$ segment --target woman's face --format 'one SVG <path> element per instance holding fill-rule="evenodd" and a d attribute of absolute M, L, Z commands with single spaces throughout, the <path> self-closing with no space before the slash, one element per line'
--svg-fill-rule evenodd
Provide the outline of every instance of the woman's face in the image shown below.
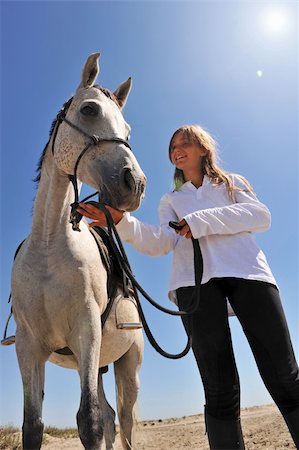
<path fill-rule="evenodd" d="M 200 170 L 202 157 L 206 154 L 206 150 L 202 148 L 199 144 L 192 142 L 190 138 L 185 135 L 181 131 L 174 136 L 171 145 L 171 161 L 176 167 L 184 172 L 192 171 L 196 169 Z"/>

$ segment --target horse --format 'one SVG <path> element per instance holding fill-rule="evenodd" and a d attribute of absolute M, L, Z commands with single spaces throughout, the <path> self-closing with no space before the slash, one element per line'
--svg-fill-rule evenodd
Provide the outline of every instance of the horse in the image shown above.
<path fill-rule="evenodd" d="M 124 119 L 122 111 L 131 89 L 131 77 L 112 92 L 95 83 L 99 73 L 99 53 L 93 53 L 87 59 L 83 68 L 81 81 L 73 97 L 65 105 L 52 124 L 49 140 L 40 159 L 37 179 L 38 187 L 33 208 L 32 229 L 19 251 L 13 264 L 11 290 L 13 311 L 16 324 L 16 352 L 23 383 L 24 399 L 24 415 L 22 431 L 23 449 L 36 450 L 41 448 L 43 435 L 42 408 L 44 393 L 45 363 L 49 361 L 62 367 L 79 370 L 81 395 L 77 419 L 79 436 L 85 449 L 113 449 L 115 437 L 115 413 L 107 401 L 103 389 L 101 368 L 113 362 L 117 392 L 117 407 L 122 445 L 127 450 L 134 448 L 134 425 L 136 421 L 136 405 L 139 388 L 139 371 L 143 356 L 143 338 L 141 329 L 117 329 L 119 302 L 115 302 L 104 326 L 100 319 L 108 304 L 107 283 L 107 270 L 99 256 L 98 247 L 85 220 L 80 223 L 80 232 L 74 231 L 69 221 L 70 204 L 74 201 L 72 181 L 78 176 L 78 193 L 83 183 L 99 191 L 102 203 L 129 212 L 138 208 L 144 196 L 146 179 L 128 143 L 130 127 Z M 130 301 L 123 301 L 120 314 L 130 321 L 135 319 L 136 310 Z M 58 349 L 70 349 L 65 354 Z M 118 286 L 116 294 L 122 296 Z"/>

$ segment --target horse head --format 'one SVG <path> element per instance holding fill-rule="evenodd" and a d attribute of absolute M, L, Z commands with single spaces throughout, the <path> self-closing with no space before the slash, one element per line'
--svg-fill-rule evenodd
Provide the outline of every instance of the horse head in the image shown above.
<path fill-rule="evenodd" d="M 144 195 L 146 179 L 128 143 L 130 132 L 130 127 L 124 119 L 122 111 L 131 89 L 131 78 L 121 84 L 114 93 L 95 84 L 99 71 L 99 53 L 94 53 L 88 57 L 83 69 L 81 82 L 68 106 L 65 116 L 60 123 L 58 121 L 53 147 L 53 153 L 56 165 L 60 170 L 69 175 L 76 175 L 81 182 L 89 185 L 99 191 L 101 202 L 125 211 L 132 211 L 138 208 Z"/>

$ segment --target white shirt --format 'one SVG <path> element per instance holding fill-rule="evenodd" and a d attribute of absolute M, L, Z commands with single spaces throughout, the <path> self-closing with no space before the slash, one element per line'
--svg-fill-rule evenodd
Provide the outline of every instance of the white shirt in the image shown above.
<path fill-rule="evenodd" d="M 169 298 L 175 302 L 176 298 L 175 291 L 178 287 L 195 286 L 192 240 L 178 235 L 168 225 L 169 221 L 179 221 L 184 218 L 190 227 L 193 237 L 199 239 L 203 260 L 203 271 L 202 284 L 207 283 L 211 278 L 220 277 L 233 277 L 264 281 L 269 283 L 276 284 L 274 277 L 268 265 L 265 255 L 258 246 L 253 233 L 267 230 L 271 223 L 271 216 L 267 207 L 258 200 L 254 193 L 235 189 L 235 204 L 230 198 L 225 184 L 215 185 L 209 177 L 205 176 L 201 187 L 197 188 L 190 182 L 184 183 L 180 190 L 165 194 L 161 199 L 159 207 L 160 225 L 152 225 L 144 223 L 127 213 L 119 223 L 117 229 L 121 238 L 130 243 L 139 251 L 147 255 L 158 256 L 166 254 L 173 250 L 173 259 L 169 287 Z M 242 189 L 247 189 L 244 183 L 237 175 L 231 175 L 234 185 Z"/>

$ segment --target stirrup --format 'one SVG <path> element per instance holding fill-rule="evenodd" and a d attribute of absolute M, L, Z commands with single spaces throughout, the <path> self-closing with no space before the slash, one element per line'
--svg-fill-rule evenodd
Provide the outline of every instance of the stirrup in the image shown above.
<path fill-rule="evenodd" d="M 14 344 L 15 344 L 15 336 L 13 335 L 8 337 L 6 336 L 7 332 L 8 325 L 11 318 L 13 314 L 11 308 L 11 311 L 7 320 L 5 327 L 4 334 L 3 338 L 0 343 L 2 347 L 3 346 L 8 346 Z"/>
<path fill-rule="evenodd" d="M 3 338 L 0 343 L 2 347 L 3 346 L 7 346 L 15 344 L 15 337 L 13 334 L 12 336 L 6 337 Z"/>
<path fill-rule="evenodd" d="M 131 330 L 140 329 L 142 328 L 142 324 L 140 322 L 132 323 L 125 322 L 121 323 L 117 323 L 117 329 L 126 329 Z"/>
<path fill-rule="evenodd" d="M 122 330 L 130 330 L 141 329 L 142 325 L 137 308 L 136 303 L 132 297 L 126 297 L 119 295 L 116 299 L 116 308 L 115 313 L 116 325 L 117 329 Z"/>

